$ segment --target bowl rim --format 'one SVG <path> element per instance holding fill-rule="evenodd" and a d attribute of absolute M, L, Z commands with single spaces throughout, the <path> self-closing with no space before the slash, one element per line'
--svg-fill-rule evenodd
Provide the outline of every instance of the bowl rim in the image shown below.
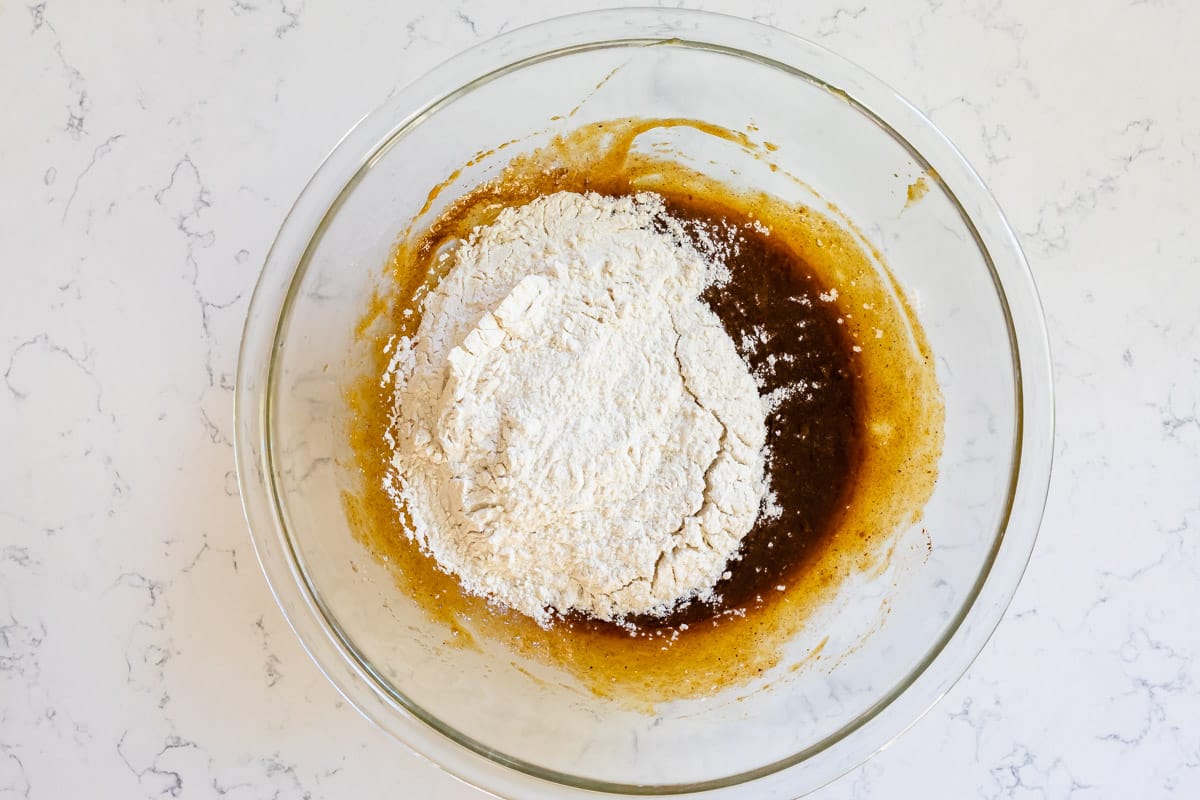
<path fill-rule="evenodd" d="M 1053 396 L 1049 345 L 1037 290 L 1017 238 L 977 173 L 933 123 L 882 81 L 814 43 L 757 22 L 704 11 L 628 8 L 585 12 L 534 23 L 476 45 L 431 70 L 364 117 L 334 146 L 288 213 L 271 248 L 249 305 L 241 346 L 235 393 L 235 455 L 244 511 L 259 561 L 276 601 L 311 659 L 354 708 L 413 750 L 467 783 L 497 796 L 517 791 L 534 798 L 596 792 L 641 796 L 703 793 L 716 798 L 753 780 L 774 794 L 813 790 L 857 766 L 911 726 L 960 679 L 986 643 L 1015 593 L 1035 542 L 1047 494 L 1053 451 Z M 822 740 L 789 757 L 749 771 L 695 783 L 639 785 L 585 779 L 509 757 L 443 724 L 389 684 L 356 649 L 308 579 L 276 487 L 271 451 L 271 404 L 280 336 L 312 252 L 345 197 L 391 144 L 439 107 L 496 78 L 544 60 L 600 48 L 665 46 L 706 50 L 760 62 L 835 93 L 900 143 L 957 209 L 988 266 L 1007 324 L 1012 356 L 1016 412 L 1008 506 L 974 587 L 937 642 L 905 677 L 866 710 Z M 814 756 L 833 751 L 835 756 L 815 765 Z M 934 664 L 947 665 L 933 675 Z"/>

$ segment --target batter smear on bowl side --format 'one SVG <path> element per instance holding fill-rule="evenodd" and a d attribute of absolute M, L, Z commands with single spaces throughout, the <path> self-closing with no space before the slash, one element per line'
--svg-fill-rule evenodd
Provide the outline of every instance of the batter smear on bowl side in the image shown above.
<path fill-rule="evenodd" d="M 633 142 L 648 131 L 684 126 L 747 148 L 747 136 L 695 121 L 628 119 L 587 125 L 509 163 L 499 176 L 466 193 L 401 238 L 389 269 L 389 283 L 359 326 L 372 358 L 347 398 L 355 417 L 349 435 L 363 486 L 343 495 L 348 515 L 366 546 L 390 565 L 400 590 L 445 624 L 453 643 L 491 639 L 572 672 L 596 693 L 655 702 L 713 692 L 758 676 L 778 662 L 781 649 L 848 575 L 880 565 L 897 531 L 916 522 L 933 486 L 941 443 L 942 405 L 925 339 L 901 292 L 832 208 L 825 212 L 737 189 L 656 153 L 638 152 Z"/>

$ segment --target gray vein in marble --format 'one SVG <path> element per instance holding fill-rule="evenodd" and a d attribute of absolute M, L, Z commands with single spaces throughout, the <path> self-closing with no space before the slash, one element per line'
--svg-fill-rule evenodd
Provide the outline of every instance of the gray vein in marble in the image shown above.
<path fill-rule="evenodd" d="M 95 408 L 97 412 L 103 412 L 103 389 L 94 371 L 94 351 L 88 350 L 82 355 L 76 355 L 66 348 L 49 339 L 47 334 L 42 333 L 23 341 L 11 352 L 3 377 L 5 384 L 13 398 L 19 401 L 27 400 L 32 389 L 19 387 L 14 373 L 19 365 L 18 358 L 31 348 L 39 348 L 45 352 L 63 357 L 88 379 L 95 388 Z"/>
<path fill-rule="evenodd" d="M 1070 798 L 1077 792 L 1094 788 L 1093 786 L 1076 780 L 1061 759 L 1055 759 L 1046 767 L 1041 766 L 1040 760 L 1024 746 L 1016 745 L 1002 760 L 1000 764 L 990 770 L 994 783 L 992 790 L 985 791 L 980 796 L 992 800 L 1003 798 L 1014 798 L 1036 793 L 1043 797 Z"/>
<path fill-rule="evenodd" d="M 469 28 L 472 34 L 478 36 L 478 30 L 474 20 L 460 9 L 455 12 L 458 20 Z"/>
<path fill-rule="evenodd" d="M 20 621 L 9 611 L 8 622 L 0 626 L 0 672 L 8 673 L 6 677 L 21 677 L 30 685 L 36 684 L 40 674 L 40 664 L 38 658 L 38 652 L 47 637 L 47 629 L 44 623 L 39 622 L 34 625 Z"/>
<path fill-rule="evenodd" d="M 8 780 L 8 784 L 0 783 L 0 793 L 14 797 L 30 798 L 32 789 L 24 763 L 16 751 L 16 747 L 0 742 L 0 763 L 5 763 L 9 765 L 7 769 L 0 770 L 0 781 Z"/>
<path fill-rule="evenodd" d="M 122 762 L 136 776 L 139 786 L 148 779 L 155 781 L 156 785 L 152 789 L 157 796 L 168 795 L 172 797 L 180 797 L 184 788 L 184 781 L 180 773 L 160 766 L 159 762 L 173 750 L 197 748 L 196 743 L 182 739 L 177 736 L 171 736 L 164 742 L 163 746 L 153 757 L 152 761 L 144 767 L 137 768 L 132 765 L 122 749 L 128 733 L 126 730 L 116 744 L 116 751 Z"/>
<path fill-rule="evenodd" d="M 125 134 L 116 134 L 109 137 L 94 149 L 88 163 L 80 173 L 76 176 L 72 190 L 64 206 L 61 221 L 65 222 L 68 214 L 78 192 L 82 181 L 95 166 L 99 160 L 110 152 L 114 144 L 124 138 Z"/>
<path fill-rule="evenodd" d="M 839 8 L 830 15 L 825 17 L 818 21 L 816 28 L 817 35 L 821 37 L 829 37 L 841 32 L 844 23 L 856 23 L 868 10 L 867 4 L 857 8 Z"/>
<path fill-rule="evenodd" d="M 212 205 L 211 194 L 205 185 L 200 172 L 189 155 L 184 155 L 175 165 L 166 184 L 154 193 L 154 201 L 163 208 L 174 209 L 176 229 L 185 236 L 185 262 L 188 268 L 191 288 L 200 313 L 201 326 L 206 348 L 204 367 L 209 387 L 232 392 L 233 386 L 232 378 L 226 374 L 217 375 L 213 363 L 211 316 L 213 312 L 230 308 L 241 300 L 243 295 L 240 291 L 224 302 L 210 300 L 200 288 L 200 270 L 199 255 L 201 251 L 210 249 L 216 242 L 215 229 L 201 227 L 200 218 Z M 212 441 L 229 444 L 228 439 L 202 409 L 203 423 Z"/>
<path fill-rule="evenodd" d="M 81 72 L 67 60 L 56 28 L 46 16 L 47 2 L 28 7 L 32 20 L 31 33 L 36 34 L 44 28 L 54 35 L 53 48 L 68 82 L 68 88 L 76 99 L 68 108 L 68 120 L 63 130 L 73 139 L 77 141 L 86 134 L 85 121 L 88 110 L 88 94 L 85 80 Z"/>
<path fill-rule="evenodd" d="M 1146 144 L 1154 129 L 1153 120 L 1136 119 L 1128 122 L 1107 141 L 1119 141 L 1116 154 L 1108 159 L 1116 168 L 1100 173 L 1090 170 L 1082 187 L 1070 192 L 1066 200 L 1052 200 L 1042 204 L 1035 229 L 1026 232 L 1025 237 L 1037 244 L 1045 255 L 1067 251 L 1070 228 L 1075 222 L 1086 218 L 1097 211 L 1103 199 L 1113 197 L 1118 191 L 1122 181 L 1142 158 L 1158 150 L 1162 143 Z"/>
<path fill-rule="evenodd" d="M 270 641 L 270 636 L 265 627 L 262 615 L 255 621 L 255 626 L 261 638 L 262 648 L 264 655 L 264 669 L 267 688 L 274 687 L 283 677 L 280 667 L 281 661 L 271 648 Z"/>
<path fill-rule="evenodd" d="M 276 28 L 275 33 L 277 38 L 282 39 L 285 35 L 294 30 L 299 26 L 301 13 L 305 7 L 305 3 L 301 0 L 293 6 L 289 6 L 287 0 L 280 0 L 280 10 L 286 20 Z"/>

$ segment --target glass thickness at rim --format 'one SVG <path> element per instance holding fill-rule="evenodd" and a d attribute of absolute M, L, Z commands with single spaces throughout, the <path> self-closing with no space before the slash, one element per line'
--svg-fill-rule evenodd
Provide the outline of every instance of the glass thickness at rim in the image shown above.
<path fill-rule="evenodd" d="M 482 73 L 479 77 L 411 111 L 365 158 L 358 159 L 358 167 L 331 204 L 314 231 L 295 270 L 275 324 L 264 397 L 259 407 L 261 428 L 257 444 L 262 447 L 261 478 L 265 478 L 266 490 L 294 577 L 299 579 L 307 595 L 305 604 L 317 615 L 315 620 L 334 641 L 341 656 L 349 661 L 360 677 L 366 676 L 374 691 L 389 699 L 394 711 L 411 714 L 436 731 L 494 763 L 498 763 L 531 776 L 582 789 L 637 795 L 675 794 L 725 788 L 768 776 L 807 760 L 843 740 L 869 722 L 907 691 L 940 655 L 972 610 L 1000 549 L 1017 489 L 1024 437 L 1023 414 L 1026 400 L 1021 372 L 1019 337 L 1012 319 L 1006 292 L 996 271 L 992 257 L 972 219 L 937 170 L 932 170 L 929 161 L 894 127 L 843 88 L 779 60 L 720 43 L 669 36 L 610 38 L 543 51 Z M 275 482 L 271 437 L 271 405 L 275 392 L 275 357 L 288 317 L 312 253 L 341 202 L 385 151 L 439 108 L 494 79 L 533 64 L 588 50 L 653 46 L 682 47 L 709 51 L 751 60 L 782 71 L 839 95 L 898 142 L 929 174 L 955 206 L 986 261 L 1005 316 L 1011 348 L 1017 418 L 1011 458 L 1012 467 L 1004 522 L 995 535 L 992 548 L 967 600 L 919 665 L 874 705 L 825 739 L 792 756 L 757 769 L 701 783 L 645 786 L 594 781 L 544 769 L 530 763 L 506 757 L 444 725 L 409 700 L 376 672 L 369 660 L 363 657 L 326 607 L 298 553 Z M 688 20 L 720 20 L 712 24 L 760 27 L 755 24 L 707 14 L 684 14 Z M 310 650 L 319 666 L 357 708 L 372 717 Z M 628 16 L 629 11 L 586 14 L 581 17 Z M 238 388 L 238 413 L 244 415 L 246 399 Z M 871 749 L 877 749 L 901 731 L 897 730 Z M 935 703 L 941 693 L 926 698 L 926 707 Z M 969 659 L 959 665 L 958 677 L 969 665 Z M 937 133 L 930 123 L 912 109 L 932 132 Z M 349 140 L 349 135 L 331 157 L 338 154 Z M 531 29 L 522 29 L 507 36 L 519 36 Z M 984 623 L 993 628 L 1000 616 Z M 530 27 L 534 28 L 559 22 L 555 20 Z M 1015 588 L 1017 580 L 1014 576 L 1008 597 Z M 295 628 L 298 622 L 288 613 L 289 620 Z M 248 318 L 246 334 L 250 336 L 251 322 Z M 663 13 L 655 11 L 655 19 L 663 19 Z M 971 188 L 981 190 L 989 201 L 981 184 Z M 248 345 L 243 341 L 243 362 Z M 308 647 L 304 636 L 297 627 L 297 632 Z M 279 587 L 272 586 L 279 600 Z M 950 154 L 962 160 L 951 147 Z M 240 369 L 239 384 L 244 385 Z M 252 514 L 247 502 L 247 517 Z M 1002 229 L 1011 236 L 1005 224 Z"/>

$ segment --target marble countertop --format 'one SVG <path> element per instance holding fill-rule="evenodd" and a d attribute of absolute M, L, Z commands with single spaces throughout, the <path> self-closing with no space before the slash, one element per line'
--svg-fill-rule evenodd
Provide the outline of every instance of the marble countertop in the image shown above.
<path fill-rule="evenodd" d="M 483 797 L 400 748 L 351 709 L 318 672 L 283 621 L 256 563 L 241 514 L 231 441 L 232 390 L 241 325 L 261 263 L 286 210 L 320 160 L 346 129 L 394 88 L 475 41 L 540 18 L 602 4 L 581 2 L 243 0 L 115 3 L 0 1 L 0 249 L 5 286 L 0 298 L 0 670 L 0 798 L 160 798 Z M 1058 411 L 1057 461 L 1040 541 L 1010 611 L 965 679 L 887 751 L 816 795 L 821 800 L 876 797 L 1082 798 L 1200 796 L 1200 197 L 1200 6 L 1187 0 L 810 2 L 712 1 L 702 7 L 751 16 L 823 43 L 885 78 L 937 122 L 981 171 L 1020 235 L 1043 295 L 1054 350 Z"/>

